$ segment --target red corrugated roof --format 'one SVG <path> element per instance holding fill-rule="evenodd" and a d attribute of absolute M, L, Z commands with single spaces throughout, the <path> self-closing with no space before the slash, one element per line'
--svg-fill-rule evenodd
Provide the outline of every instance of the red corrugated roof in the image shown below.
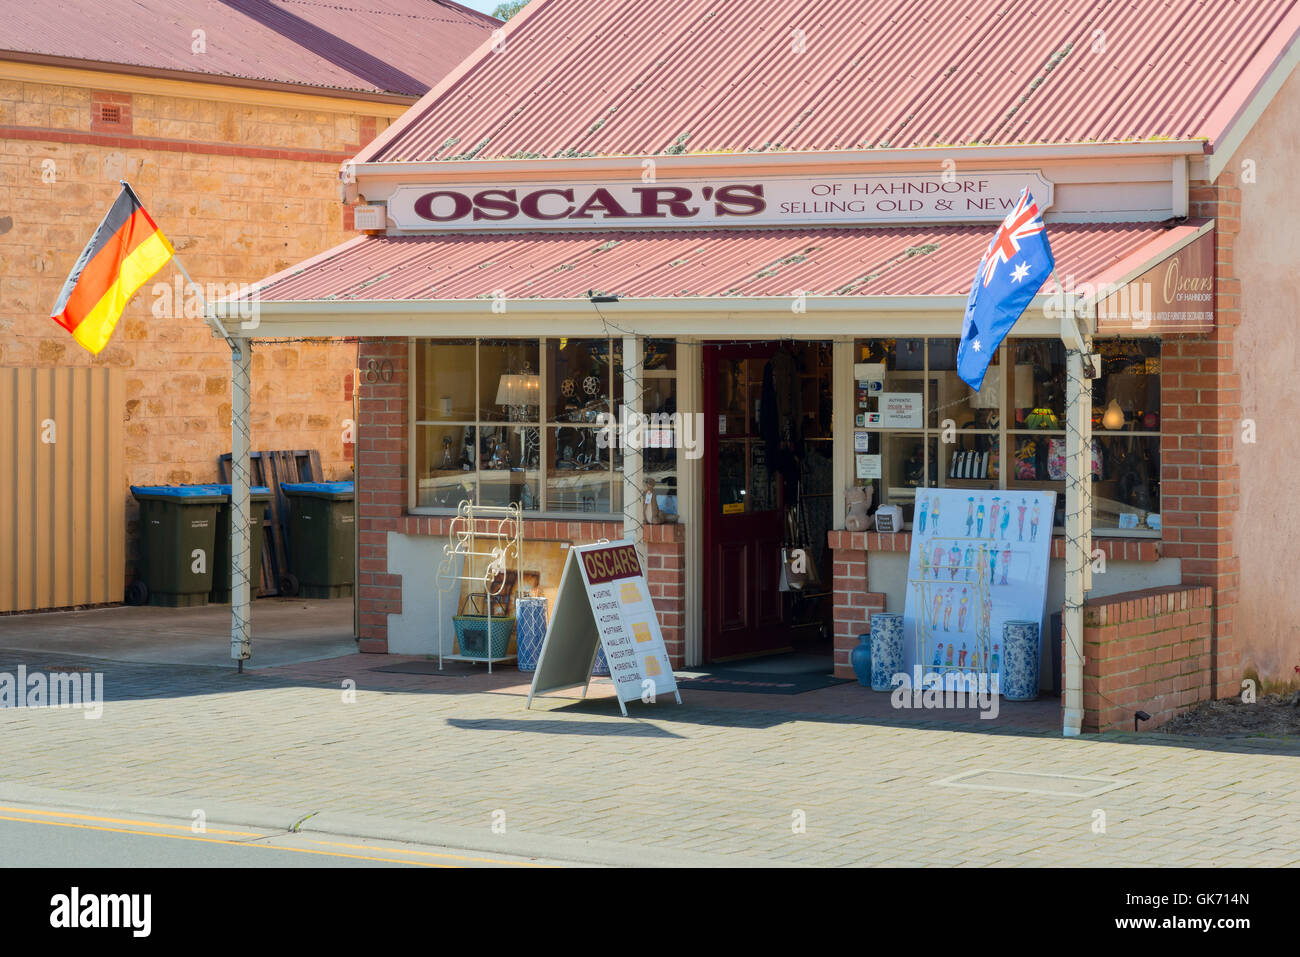
<path fill-rule="evenodd" d="M 125 0 L 0 0 L 0 59 L 7 51 L 222 76 L 362 91 L 421 95 L 485 40 L 499 21 L 446 0 Z M 204 53 L 193 52 L 195 30 L 203 30 Z"/>
<path fill-rule="evenodd" d="M 965 226 L 667 231 L 540 232 L 525 234 L 469 234 L 407 237 L 363 236 L 327 251 L 263 282 L 261 301 L 466 300 L 491 297 L 498 288 L 510 299 L 559 299 L 585 296 L 590 290 L 633 298 L 726 297 L 788 297 L 801 289 L 809 296 L 965 295 L 992 231 L 987 224 Z M 1170 243 L 1196 227 L 1187 224 L 1170 230 L 1153 223 L 1051 224 L 1050 235 L 1059 275 L 1081 283 L 1096 277 L 1150 244 Z"/>
<path fill-rule="evenodd" d="M 504 47 L 462 65 L 359 159 L 393 161 L 719 152 L 846 150 L 893 147 L 1217 138 L 1238 114 L 1300 30 L 1300 0 L 859 0 L 847 3 L 818 0 L 535 0 L 507 24 Z M 800 30 L 805 52 L 793 51 Z"/>

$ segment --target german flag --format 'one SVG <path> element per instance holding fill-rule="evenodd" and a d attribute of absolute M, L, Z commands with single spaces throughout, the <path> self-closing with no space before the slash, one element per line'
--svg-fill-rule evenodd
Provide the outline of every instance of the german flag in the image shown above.
<path fill-rule="evenodd" d="M 174 250 L 127 183 L 123 183 L 122 191 L 100 224 L 67 279 L 50 318 L 71 332 L 79 343 L 93 354 L 98 354 L 107 344 L 124 310 L 136 292 L 172 258 Z"/>

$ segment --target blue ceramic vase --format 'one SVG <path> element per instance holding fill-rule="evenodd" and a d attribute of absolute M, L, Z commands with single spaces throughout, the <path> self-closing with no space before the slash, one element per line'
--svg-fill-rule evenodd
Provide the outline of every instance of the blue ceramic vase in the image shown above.
<path fill-rule="evenodd" d="M 871 683 L 871 651 L 870 642 L 871 636 L 868 632 L 858 636 L 859 644 L 850 651 L 850 663 L 857 677 L 859 684 L 864 687 L 869 687 Z"/>
<path fill-rule="evenodd" d="M 1003 622 L 1001 666 L 1001 693 L 1007 701 L 1030 701 L 1037 698 L 1039 690 L 1040 644 L 1040 622 L 1011 620 Z"/>
<path fill-rule="evenodd" d="M 895 613 L 878 613 L 871 616 L 871 645 L 870 650 L 871 686 L 874 691 L 891 692 L 893 684 L 893 676 L 903 670 L 903 616 Z"/>

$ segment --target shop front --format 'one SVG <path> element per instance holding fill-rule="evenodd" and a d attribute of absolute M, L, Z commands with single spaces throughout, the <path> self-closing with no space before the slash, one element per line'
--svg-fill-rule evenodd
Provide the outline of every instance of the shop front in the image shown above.
<path fill-rule="evenodd" d="M 1088 222 L 1053 197 L 1069 190 L 1053 167 L 1078 171 L 1078 160 L 966 173 L 953 193 L 942 175 L 903 168 L 859 176 L 719 174 L 713 196 L 742 180 L 779 224 L 727 228 L 625 224 L 612 211 L 629 211 L 637 184 L 546 186 L 566 209 L 603 208 L 604 229 L 564 230 L 517 222 L 514 229 L 421 229 L 411 215 L 472 217 L 484 196 L 534 197 L 543 190 L 516 183 L 410 186 L 394 175 L 365 182 L 367 201 L 410 202 L 388 225 L 266 282 L 260 292 L 261 327 L 277 334 L 361 334 L 358 434 L 363 649 L 399 653 L 438 652 L 435 570 L 458 503 L 518 504 L 526 518 L 525 587 L 553 596 L 568 546 L 626 536 L 642 548 L 670 654 L 679 667 L 792 651 L 823 656 L 847 676 L 849 650 L 875 610 L 903 611 L 909 530 L 919 489 L 964 488 L 1014 500 L 1017 491 L 1056 490 L 1058 508 L 1040 521 L 1058 535 L 1048 607 L 1061 607 L 1065 480 L 1065 357 L 1059 313 L 1096 314 L 1099 291 L 1111 293 L 1125 333 L 1097 336 L 1101 373 L 1092 383 L 1094 528 L 1107 571 L 1094 579 L 1094 594 L 1180 584 L 1180 562 L 1161 554 L 1162 367 L 1168 324 L 1128 312 L 1127 283 L 1214 236 L 1211 220 L 1164 222 L 1177 207 L 1172 159 L 1134 159 L 1149 179 L 1149 222 Z M 1044 290 L 996 355 L 983 389 L 974 393 L 956 373 L 957 338 L 969 277 L 1004 209 L 1026 182 L 1041 191 L 1065 291 Z M 846 530 L 849 490 L 865 490 L 868 528 L 881 504 L 901 508 L 900 534 Z M 688 204 L 678 219 L 705 208 L 706 182 L 675 187 L 665 169 L 655 196 Z M 839 189 L 882 198 L 852 204 L 859 223 L 825 223 L 848 214 L 817 199 Z M 1060 659 L 1044 641 L 1043 686 L 1059 685 Z M 953 218 L 949 195 L 964 196 L 962 222 L 929 222 L 938 209 Z M 791 582 L 794 549 L 807 556 L 808 568 Z"/>
<path fill-rule="evenodd" d="M 849 652 L 876 612 L 905 610 L 911 535 L 924 489 L 961 490 L 994 508 L 1003 528 L 1051 537 L 1040 686 L 1059 687 L 1064 658 L 1083 659 L 1084 728 L 1127 727 L 1140 707 L 1163 719 L 1202 699 L 1238 692 L 1246 646 L 1233 632 L 1242 535 L 1234 442 L 1244 402 L 1231 345 L 1251 264 L 1233 261 L 1244 204 L 1230 164 L 1267 146 L 1248 137 L 1296 58 L 1213 64 L 1243 79 L 1233 95 L 1254 105 L 1210 129 L 1155 123 L 1143 136 L 1105 134 L 1080 119 L 1066 136 L 1025 108 L 1026 135 L 951 147 L 873 142 L 847 149 L 822 126 L 828 110 L 811 110 L 794 125 L 811 140 L 798 150 L 768 148 L 760 118 L 734 104 L 736 129 L 705 134 L 695 150 L 641 146 L 625 124 L 659 118 L 632 99 L 581 135 L 608 142 L 606 150 L 562 148 L 567 121 L 559 86 L 545 86 L 552 111 L 507 109 L 501 70 L 549 69 L 551 52 L 581 43 L 579 4 L 535 3 L 506 32 L 519 42 L 504 58 L 484 51 L 342 170 L 343 194 L 364 234 L 264 281 L 257 290 L 258 337 L 355 336 L 360 341 L 357 453 L 361 649 L 376 653 L 435 654 L 441 632 L 435 573 L 458 503 L 520 506 L 526 539 L 522 588 L 552 596 L 569 546 L 626 537 L 641 551 L 670 656 L 678 668 L 793 651 L 826 657 L 838 676 L 850 677 Z M 973 392 L 956 374 L 957 341 L 972 277 L 1001 219 L 1027 186 L 1042 209 L 1057 268 L 996 352 L 983 388 Z M 1090 535 L 1069 510 L 1070 364 L 1083 351 L 1092 357 L 1080 402 L 1091 431 L 1077 474 L 1090 496 Z M 1087 554 L 1083 633 L 1073 647 L 1052 630 L 1065 602 L 1068 555 Z M 1091 88 L 1070 59 L 1047 85 L 1081 110 Z M 818 61 L 857 65 L 856 24 Z M 971 117 L 1007 113 L 994 91 L 971 89 Z M 1053 514 L 1033 513 L 1029 494 L 1056 492 Z M 734 23 L 729 43 L 762 45 L 766 38 Z M 1280 329 L 1284 318 L 1265 302 L 1259 324 Z M 1074 317 L 1086 342 L 1069 344 L 1063 317 Z M 585 48 L 571 55 L 604 63 L 609 51 Z"/>

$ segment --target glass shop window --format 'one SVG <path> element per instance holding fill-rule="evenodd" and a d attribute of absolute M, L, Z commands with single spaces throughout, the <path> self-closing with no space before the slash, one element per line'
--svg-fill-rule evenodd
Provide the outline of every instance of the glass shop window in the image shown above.
<path fill-rule="evenodd" d="M 973 391 L 956 375 L 956 338 L 859 339 L 855 344 L 854 387 L 854 456 L 856 484 L 873 489 L 873 508 L 884 502 L 902 506 L 906 523 L 911 521 L 916 488 L 926 486 L 983 489 L 1052 489 L 1058 492 L 1055 526 L 1063 526 L 1065 477 L 1065 352 L 1059 340 L 1009 338 L 997 351 L 980 392 Z M 1095 346 L 1103 357 L 1103 376 L 1092 383 L 1093 425 L 1093 528 L 1154 535 L 1159 533 L 1160 343 L 1157 339 L 1097 340 Z"/>
<path fill-rule="evenodd" d="M 623 511 L 623 451 L 618 439 L 603 428 L 610 415 L 617 416 L 623 400 L 622 339 L 555 338 L 551 339 L 432 339 L 416 341 L 413 386 L 414 506 L 454 510 L 464 498 L 485 505 L 517 504 L 538 513 L 612 515 Z M 645 340 L 642 407 L 646 413 L 675 410 L 675 343 L 671 340 Z M 671 500 L 660 502 L 676 511 L 676 460 L 672 436 L 645 436 L 644 469 Z"/>

